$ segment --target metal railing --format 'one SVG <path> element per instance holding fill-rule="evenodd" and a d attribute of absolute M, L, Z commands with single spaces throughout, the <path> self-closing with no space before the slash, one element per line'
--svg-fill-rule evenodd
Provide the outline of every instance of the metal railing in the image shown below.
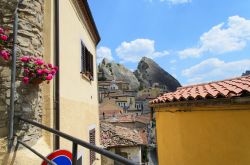
<path fill-rule="evenodd" d="M 72 165 L 76 165 L 77 159 L 77 151 L 78 145 L 82 146 L 95 152 L 105 156 L 113 160 L 117 161 L 126 165 L 137 165 L 137 164 L 119 155 L 113 153 L 102 148 L 98 147 L 94 145 L 79 139 L 67 134 L 62 132 L 43 125 L 34 121 L 27 119 L 26 119 L 22 117 L 18 117 L 19 120 L 30 124 L 45 130 L 58 136 L 66 139 L 72 142 Z M 22 144 L 25 147 L 51 165 L 55 165 L 55 163 L 52 163 L 54 162 L 47 159 L 47 158 L 43 156 L 38 152 L 36 151 L 26 144 L 18 140 L 18 143 Z"/>

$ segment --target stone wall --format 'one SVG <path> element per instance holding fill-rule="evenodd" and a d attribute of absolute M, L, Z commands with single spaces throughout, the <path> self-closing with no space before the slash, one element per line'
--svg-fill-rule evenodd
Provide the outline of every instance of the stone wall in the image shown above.
<path fill-rule="evenodd" d="M 43 51 L 43 37 L 42 33 L 43 29 L 44 4 L 44 0 L 24 0 L 20 6 L 19 12 L 18 35 L 17 42 L 18 40 L 17 56 L 20 57 L 20 55 L 30 55 L 38 57 L 42 57 Z M 42 90 L 41 86 L 31 85 L 26 85 L 22 83 L 20 77 L 20 73 L 18 73 L 17 78 L 16 85 L 15 108 L 15 113 L 36 121 L 41 122 L 42 118 L 43 105 Z M 0 59 L 0 143 L 0 157 L 4 150 L 5 139 L 7 135 L 7 111 L 9 110 L 10 100 L 10 82 L 11 62 L 6 62 Z M 15 121 L 16 125 L 15 126 L 16 130 L 15 132 L 22 140 L 31 145 L 34 144 L 41 135 L 41 130 L 37 128 L 27 124 L 20 124 Z M 0 26 L 7 28 L 12 29 L 13 17 L 13 13 L 17 3 L 17 0 L 1 0 L 0 11 Z"/>

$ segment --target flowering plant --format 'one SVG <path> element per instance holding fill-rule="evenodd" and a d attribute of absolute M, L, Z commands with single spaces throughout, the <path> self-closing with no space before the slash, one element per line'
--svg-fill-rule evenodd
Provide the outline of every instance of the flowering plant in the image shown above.
<path fill-rule="evenodd" d="M 0 27 L 0 55 L 4 60 L 8 61 L 10 56 L 10 54 L 6 49 L 6 48 L 8 41 L 7 41 L 9 37 L 8 34 L 8 30 L 4 30 L 4 29 Z"/>
<path fill-rule="evenodd" d="M 49 84 L 49 81 L 53 79 L 58 70 L 58 67 L 54 66 L 51 64 L 45 64 L 45 63 L 42 59 L 28 56 L 24 56 L 19 59 L 21 63 L 21 67 L 23 70 L 23 82 L 26 84 L 39 84 L 43 82 L 43 81 L 47 81 Z"/>

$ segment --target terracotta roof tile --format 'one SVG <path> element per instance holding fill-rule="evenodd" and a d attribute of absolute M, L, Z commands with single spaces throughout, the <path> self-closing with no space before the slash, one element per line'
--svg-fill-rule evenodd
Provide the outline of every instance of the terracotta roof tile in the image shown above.
<path fill-rule="evenodd" d="M 128 128 L 117 126 L 115 126 L 111 124 L 105 123 L 101 123 L 100 127 L 101 129 L 101 143 L 105 148 L 119 146 L 129 146 L 140 145 L 144 144 L 144 141 L 140 134 L 137 130 L 133 130 Z"/>
<path fill-rule="evenodd" d="M 195 100 L 213 98 L 227 98 L 245 95 L 246 93 L 250 96 L 250 75 L 246 76 L 238 77 L 237 78 L 219 81 L 201 84 L 194 85 L 183 87 L 178 88 L 175 92 L 166 93 L 150 101 L 151 104 L 179 101 L 191 100 Z"/>

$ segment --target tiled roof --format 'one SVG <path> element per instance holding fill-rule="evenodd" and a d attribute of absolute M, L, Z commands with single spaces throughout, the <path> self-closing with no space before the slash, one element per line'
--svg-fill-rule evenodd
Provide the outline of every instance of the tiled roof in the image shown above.
<path fill-rule="evenodd" d="M 135 117 L 135 119 L 138 123 L 139 122 L 146 124 L 150 123 L 151 120 L 150 115 L 151 114 L 145 114 L 143 115 L 139 115 Z"/>
<path fill-rule="evenodd" d="M 150 101 L 151 104 L 155 104 L 169 102 L 180 101 L 195 100 L 208 99 L 213 98 L 211 99 L 220 98 L 225 98 L 238 97 L 248 95 L 249 97 L 250 93 L 250 75 L 246 76 L 244 76 L 232 79 L 228 79 L 226 80 L 207 83 L 194 85 L 183 87 L 178 88 L 175 92 L 166 93 Z"/>
<path fill-rule="evenodd" d="M 110 147 L 123 146 L 131 146 L 140 145 L 144 143 L 144 141 L 139 132 L 138 131 L 123 127 L 117 126 L 115 126 L 111 124 L 105 123 L 101 123 L 101 144 L 106 148 Z"/>
<path fill-rule="evenodd" d="M 109 121 L 111 123 L 117 123 L 115 122 L 124 123 L 138 122 L 142 123 L 147 124 L 150 122 L 150 114 L 140 115 L 137 116 L 132 114 L 120 114 L 122 115 L 118 115 L 114 118 L 113 118 L 105 121 Z"/>

